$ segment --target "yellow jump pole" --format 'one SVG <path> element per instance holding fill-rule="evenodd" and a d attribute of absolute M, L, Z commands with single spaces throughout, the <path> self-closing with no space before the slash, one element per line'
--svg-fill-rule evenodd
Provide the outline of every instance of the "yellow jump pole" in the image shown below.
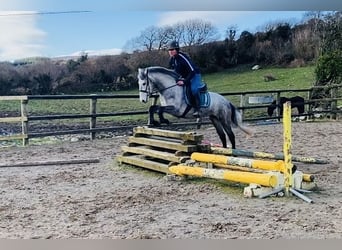
<path fill-rule="evenodd" d="M 293 167 L 291 159 L 291 106 L 291 102 L 285 102 L 283 106 L 283 135 L 284 141 L 283 145 L 284 163 L 285 168 L 284 175 L 285 193 L 288 197 L 292 181 L 292 167 Z"/>
<path fill-rule="evenodd" d="M 275 187 L 278 183 L 278 178 L 274 174 L 270 173 L 265 174 L 246 172 L 215 169 L 211 169 L 199 167 L 194 167 L 183 165 L 178 165 L 169 167 L 169 171 L 177 175 L 184 175 L 200 177 L 205 177 L 215 179 L 219 179 L 237 182 L 250 184 L 251 183 L 258 184 L 262 186 L 271 187 Z"/>
<path fill-rule="evenodd" d="M 219 154 L 235 156 L 236 157 L 243 156 L 247 157 L 260 158 L 276 160 L 284 160 L 284 155 L 283 153 L 279 153 L 275 154 L 265 152 L 251 151 L 243 149 L 233 149 L 229 148 L 215 147 L 211 146 L 211 153 L 215 154 Z M 299 162 L 315 164 L 327 164 L 328 162 L 327 160 L 314 158 L 313 157 L 295 156 L 292 155 L 292 161 L 295 162 Z"/>
<path fill-rule="evenodd" d="M 314 176 L 310 174 L 305 174 L 304 172 L 303 177 L 303 181 L 308 182 L 313 182 L 314 180 Z"/>
<path fill-rule="evenodd" d="M 284 161 L 280 160 L 276 161 L 271 161 L 252 159 L 243 158 L 227 156 L 224 155 L 210 154 L 195 152 L 191 154 L 191 159 L 196 161 L 203 162 L 218 164 L 224 164 L 241 166 L 246 167 L 259 169 L 271 171 L 277 171 L 284 172 L 285 170 L 284 165 Z"/>

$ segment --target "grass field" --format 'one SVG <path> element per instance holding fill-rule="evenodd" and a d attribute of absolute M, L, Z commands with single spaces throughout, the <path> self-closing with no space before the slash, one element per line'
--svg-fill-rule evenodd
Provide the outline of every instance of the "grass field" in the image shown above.
<path fill-rule="evenodd" d="M 242 91 L 265 90 L 289 89 L 306 88 L 311 87 L 315 79 L 313 66 L 307 66 L 309 67 L 291 68 L 267 68 L 254 71 L 247 69 L 239 69 L 239 68 L 227 70 L 223 72 L 205 75 L 202 77 L 208 84 L 209 91 L 220 92 L 235 92 Z M 266 75 L 273 75 L 277 80 L 265 82 L 264 77 Z"/>

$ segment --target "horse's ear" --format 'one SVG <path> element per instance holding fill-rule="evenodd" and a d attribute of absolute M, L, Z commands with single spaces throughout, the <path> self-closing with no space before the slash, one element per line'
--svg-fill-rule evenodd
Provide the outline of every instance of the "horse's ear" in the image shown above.
<path fill-rule="evenodd" d="M 142 68 L 138 68 L 138 77 L 143 78 L 145 74 L 144 69 Z"/>

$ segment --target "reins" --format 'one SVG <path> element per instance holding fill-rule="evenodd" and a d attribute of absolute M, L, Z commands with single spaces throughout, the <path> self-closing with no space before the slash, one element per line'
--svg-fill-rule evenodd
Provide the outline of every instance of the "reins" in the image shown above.
<path fill-rule="evenodd" d="M 153 92 L 149 93 L 149 96 L 151 96 L 158 92 L 162 93 L 162 92 L 166 90 L 174 87 L 178 85 L 175 82 L 175 84 L 164 88 L 157 91 L 151 91 Z M 149 71 L 147 68 L 146 73 L 146 77 L 147 79 L 146 84 L 148 88 L 149 86 L 149 78 L 148 73 L 149 75 Z M 142 91 L 140 92 L 144 92 L 148 93 L 147 89 L 146 91 Z"/>

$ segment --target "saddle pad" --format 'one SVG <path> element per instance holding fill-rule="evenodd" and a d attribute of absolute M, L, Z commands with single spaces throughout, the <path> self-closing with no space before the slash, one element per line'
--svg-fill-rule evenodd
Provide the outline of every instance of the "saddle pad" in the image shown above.
<path fill-rule="evenodd" d="M 207 91 L 205 92 L 200 92 L 200 105 L 203 109 L 203 107 L 207 107 L 209 106 L 211 101 L 209 93 Z"/>
<path fill-rule="evenodd" d="M 200 106 L 201 108 L 205 108 L 209 106 L 211 102 L 210 96 L 207 90 L 203 91 L 200 91 Z M 191 96 L 191 94 L 190 87 L 185 87 L 184 96 L 184 98 L 187 104 L 191 106 L 192 106 L 192 104 L 190 100 Z"/>

